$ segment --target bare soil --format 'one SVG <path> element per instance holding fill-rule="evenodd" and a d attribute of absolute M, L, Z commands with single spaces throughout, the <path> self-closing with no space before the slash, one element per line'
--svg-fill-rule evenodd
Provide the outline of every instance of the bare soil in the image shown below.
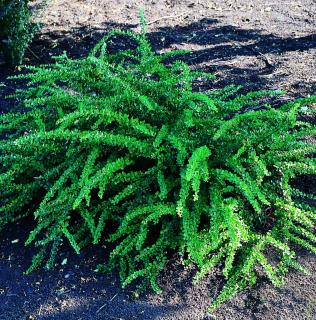
<path fill-rule="evenodd" d="M 71 57 L 85 56 L 106 33 L 114 28 L 139 30 L 138 13 L 140 8 L 144 8 L 148 22 L 148 35 L 156 51 L 184 48 L 193 52 L 183 58 L 194 68 L 200 68 L 215 73 L 218 78 L 209 85 L 217 87 L 232 83 L 242 84 L 246 90 L 259 89 L 282 89 L 287 91 L 287 99 L 316 93 L 316 0 L 286 1 L 250 0 L 246 1 L 208 0 L 191 1 L 187 0 L 84 0 L 50 0 L 45 8 L 36 14 L 36 20 L 43 22 L 43 27 L 34 40 L 26 55 L 25 64 L 38 64 L 52 61 L 52 56 L 67 51 Z M 23 319 L 89 320 L 96 319 L 122 320 L 143 319 L 167 320 L 248 319 L 282 319 L 287 320 L 316 319 L 316 257 L 303 251 L 299 251 L 299 260 L 312 271 L 308 276 L 293 272 L 288 275 L 286 286 L 282 288 L 275 288 L 264 278 L 254 287 L 243 292 L 224 305 L 213 315 L 207 314 L 207 307 L 222 286 L 222 279 L 216 269 L 197 286 L 191 284 L 193 270 L 183 268 L 175 256 L 159 280 L 165 293 L 156 295 L 149 292 L 138 300 L 134 300 L 132 288 L 122 291 L 116 274 L 106 276 L 93 271 L 97 263 L 105 260 L 106 248 L 93 248 L 76 255 L 69 248 L 65 248 L 58 262 L 58 267 L 52 271 L 41 270 L 28 276 L 23 275 L 35 251 L 34 247 L 24 247 L 23 243 L 33 222 L 23 221 L 17 226 L 8 226 L 0 236 L 0 320 Z M 4 96 L 12 92 L 19 84 L 5 78 L 16 73 L 20 70 L 10 70 L 0 63 L 0 112 L 6 112 L 15 106 L 17 102 L 5 100 Z M 313 187 L 313 181 L 300 181 L 306 189 Z M 39 2 L 35 1 L 31 4 L 37 10 Z"/>

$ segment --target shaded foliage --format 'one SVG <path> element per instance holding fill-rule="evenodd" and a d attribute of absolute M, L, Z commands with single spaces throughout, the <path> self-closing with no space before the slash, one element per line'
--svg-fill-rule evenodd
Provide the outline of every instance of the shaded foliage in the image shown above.
<path fill-rule="evenodd" d="M 35 30 L 35 25 L 30 22 L 31 14 L 28 4 L 29 0 L 0 0 L 0 51 L 2 51 L 6 62 L 12 66 L 21 64 L 23 59 L 24 53 L 33 37 Z"/>

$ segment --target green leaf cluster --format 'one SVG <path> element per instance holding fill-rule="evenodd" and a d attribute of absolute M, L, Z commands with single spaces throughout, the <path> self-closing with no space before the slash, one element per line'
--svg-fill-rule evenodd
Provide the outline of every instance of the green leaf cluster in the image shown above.
<path fill-rule="evenodd" d="M 35 25 L 31 23 L 30 19 L 31 17 L 31 12 L 28 4 L 29 0 L 0 0 L 0 50 L 3 54 L 6 62 L 12 66 L 21 64 L 24 56 L 25 51 L 32 39 L 35 31 Z"/>
<path fill-rule="evenodd" d="M 33 243 L 40 248 L 29 271 L 33 270 L 43 264 L 48 268 L 52 267 L 61 244 L 67 240 L 77 253 L 84 247 L 109 241 L 112 249 L 106 267 L 112 269 L 117 267 L 124 287 L 139 278 L 159 293 L 157 277 L 164 268 L 171 252 L 179 252 L 184 262 L 195 264 L 198 269 L 195 282 L 216 266 L 221 269 L 227 282 L 209 309 L 213 310 L 242 289 L 255 283 L 259 273 L 263 271 L 275 285 L 282 285 L 285 272 L 291 267 L 303 270 L 296 260 L 291 244 L 295 243 L 316 253 L 314 194 L 305 193 L 293 186 L 293 179 L 316 172 L 314 155 L 316 147 L 312 139 L 316 131 L 315 125 L 306 120 L 314 110 L 315 97 L 303 98 L 274 107 L 268 103 L 270 97 L 282 94 L 278 91 L 259 91 L 243 94 L 237 85 L 199 93 L 196 89 L 198 83 L 213 78 L 209 74 L 190 70 L 187 64 L 177 59 L 176 52 L 156 54 L 144 34 L 116 30 L 109 33 L 85 58 L 72 60 L 65 54 L 56 58 L 56 64 L 28 67 L 28 73 L 15 77 L 28 79 L 28 87 L 17 91 L 14 97 L 23 102 L 23 112 L 8 113 L 0 117 L 0 227 L 29 215 L 35 218 L 36 226 L 31 232 L 27 243 Z M 128 38 L 135 42 L 133 49 L 109 50 L 108 43 Z M 270 252 L 274 253 L 272 262 Z"/>

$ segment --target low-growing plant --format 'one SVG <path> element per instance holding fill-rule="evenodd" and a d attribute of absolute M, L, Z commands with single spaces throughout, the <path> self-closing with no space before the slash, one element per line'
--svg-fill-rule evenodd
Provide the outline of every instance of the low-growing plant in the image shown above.
<path fill-rule="evenodd" d="M 25 51 L 33 37 L 35 30 L 35 25 L 30 21 L 31 15 L 30 9 L 28 5 L 29 0 L 0 0 L 0 50 L 3 54 L 6 62 L 12 66 L 17 65 L 22 63 Z"/>
<path fill-rule="evenodd" d="M 170 253 L 179 252 L 184 263 L 197 265 L 196 282 L 217 265 L 227 281 L 209 309 L 214 310 L 240 290 L 254 283 L 262 270 L 274 285 L 282 285 L 285 272 L 291 267 L 303 270 L 290 246 L 293 242 L 316 253 L 314 229 L 316 213 L 312 203 L 316 195 L 304 193 L 292 184 L 294 178 L 315 173 L 314 145 L 311 138 L 316 132 L 315 125 L 306 120 L 313 111 L 314 96 L 284 103 L 276 107 L 268 103 L 270 98 L 283 93 L 278 91 L 257 91 L 241 94 L 239 86 L 232 85 L 218 90 L 198 91 L 198 83 L 213 78 L 210 74 L 191 70 L 187 64 L 174 58 L 183 50 L 157 54 L 152 49 L 144 31 L 140 34 L 116 30 L 109 33 L 85 58 L 72 60 L 65 54 L 56 58 L 56 64 L 27 67 L 28 73 L 14 78 L 28 79 L 28 87 L 17 91 L 14 97 L 23 101 L 23 111 L 0 116 L 0 156 L 1 160 L 0 177 L 0 227 L 31 215 L 37 223 L 26 243 L 35 243 L 40 251 L 33 259 L 29 272 L 45 263 L 47 268 L 52 267 L 61 244 L 66 238 L 77 253 L 84 247 L 106 240 L 113 244 L 107 265 L 110 269 L 118 268 L 123 287 L 139 278 L 159 293 L 157 278 L 166 265 Z M 109 44 L 127 38 L 131 39 L 136 45 L 120 50 L 109 48 Z"/>

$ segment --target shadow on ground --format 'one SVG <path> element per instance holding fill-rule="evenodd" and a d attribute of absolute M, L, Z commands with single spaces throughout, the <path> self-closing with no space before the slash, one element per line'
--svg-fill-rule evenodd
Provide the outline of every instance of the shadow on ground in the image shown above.
<path fill-rule="evenodd" d="M 150 32 L 148 36 L 156 51 L 180 48 L 189 49 L 193 52 L 180 58 L 192 66 L 205 69 L 216 74 L 219 79 L 211 86 L 220 87 L 232 83 L 244 85 L 248 89 L 278 88 L 279 81 L 282 76 L 282 55 L 293 52 L 300 53 L 316 48 L 316 33 L 300 37 L 279 37 L 272 34 L 266 34 L 256 29 L 244 29 L 229 25 L 220 25 L 219 19 L 204 19 L 184 26 L 172 27 L 161 27 L 156 31 Z M 71 33 L 48 33 L 39 35 L 34 41 L 31 50 L 27 54 L 29 60 L 33 63 L 37 63 L 41 61 L 49 61 L 52 55 L 60 54 L 64 51 L 68 52 L 71 57 L 84 57 L 102 37 L 110 30 L 115 28 L 122 29 L 135 29 L 139 25 L 131 24 L 124 24 L 112 22 L 105 22 L 101 28 L 93 28 L 85 27 L 73 29 Z M 295 61 L 287 61 L 287 67 L 290 68 Z M 301 88 L 304 86 L 304 79 L 299 79 Z M 311 85 L 315 88 L 316 80 Z M 277 69 L 278 73 L 274 74 Z"/>
<path fill-rule="evenodd" d="M 300 77 L 296 75 L 293 67 L 293 74 L 289 74 L 291 67 L 302 57 L 298 54 L 292 61 L 288 59 L 282 60 L 282 56 L 292 52 L 299 53 L 305 52 L 316 48 L 316 34 L 293 38 L 289 37 L 284 38 L 269 34 L 264 34 L 258 29 L 244 29 L 229 25 L 220 25 L 219 19 L 204 19 L 184 26 L 170 27 L 162 27 L 147 35 L 156 51 L 180 48 L 191 49 L 192 53 L 179 57 L 193 67 L 214 73 L 217 77 L 215 81 L 209 84 L 209 88 L 218 88 L 232 83 L 245 86 L 245 90 L 274 89 L 283 89 L 288 90 L 290 96 L 306 95 L 316 91 L 316 74 L 313 82 L 308 79 L 308 72 Z M 70 57 L 76 58 L 85 56 L 106 33 L 114 28 L 126 30 L 139 28 L 138 24 L 130 24 L 111 22 L 107 22 L 98 28 L 83 27 L 74 29 L 70 32 L 42 33 L 36 36 L 31 46 L 26 53 L 26 64 L 38 64 L 52 62 L 52 56 L 59 55 L 66 51 Z M 0 65 L 0 84 L 11 72 L 4 65 Z M 8 110 L 8 102 L 0 100 L 0 110 Z M 7 92 L 11 93 L 11 86 L 9 84 L 7 90 L 0 87 L 0 93 Z M 287 80 L 287 88 L 283 86 Z"/>

